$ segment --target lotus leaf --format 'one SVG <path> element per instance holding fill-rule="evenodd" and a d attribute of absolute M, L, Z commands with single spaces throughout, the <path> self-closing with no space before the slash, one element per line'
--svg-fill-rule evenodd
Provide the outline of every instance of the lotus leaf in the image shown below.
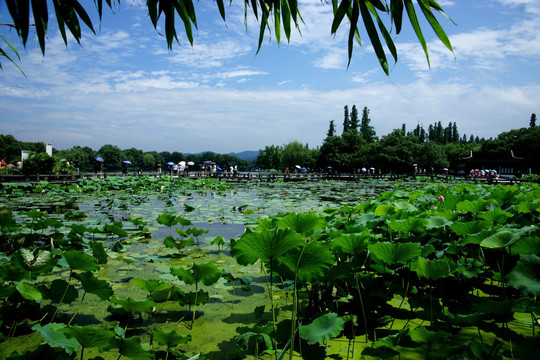
<path fill-rule="evenodd" d="M 519 241 L 512 246 L 512 253 L 515 254 L 524 254 L 522 255 L 531 254 L 540 255 L 540 237 L 524 237 Z"/>
<path fill-rule="evenodd" d="M 231 255 L 236 258 L 237 262 L 242 265 L 250 265 L 259 260 L 267 263 L 304 244 L 303 237 L 294 231 L 290 230 L 274 229 L 261 232 L 255 232 L 245 233 L 233 246 L 231 243 Z"/>
<path fill-rule="evenodd" d="M 36 301 L 40 301 L 43 297 L 43 296 L 40 290 L 33 285 L 25 282 L 19 282 L 16 286 L 17 291 L 19 292 L 24 299 L 29 300 Z"/>
<path fill-rule="evenodd" d="M 51 284 L 48 292 L 48 296 L 53 302 L 58 303 L 63 303 L 68 304 L 76 300 L 78 296 L 78 290 L 74 286 L 70 284 L 66 281 L 61 279 L 55 279 Z"/>
<path fill-rule="evenodd" d="M 108 260 L 108 257 L 105 249 L 103 245 L 103 243 L 95 241 L 91 241 L 90 244 L 94 258 L 96 258 L 98 264 L 106 264 Z"/>
<path fill-rule="evenodd" d="M 455 222 L 449 227 L 458 235 L 469 235 L 476 234 L 482 231 L 491 227 L 493 222 L 485 221 L 472 221 L 470 222 Z"/>
<path fill-rule="evenodd" d="M 414 342 L 425 344 L 434 344 L 438 342 L 442 339 L 450 338 L 450 334 L 446 332 L 441 330 L 437 331 L 429 331 L 426 327 L 420 326 L 408 332 L 411 338 Z"/>
<path fill-rule="evenodd" d="M 332 249 L 339 248 L 345 253 L 354 255 L 358 255 L 366 250 L 368 245 L 371 238 L 371 235 L 369 231 L 364 231 L 363 233 L 349 234 L 342 234 L 332 241 L 330 245 Z"/>
<path fill-rule="evenodd" d="M 368 245 L 368 248 L 375 257 L 387 265 L 400 264 L 405 264 L 421 255 L 422 249 L 420 244 L 414 243 L 401 243 L 379 242 Z"/>
<path fill-rule="evenodd" d="M 169 227 L 171 227 L 177 224 L 178 223 L 178 219 L 174 214 L 168 213 L 164 213 L 166 214 L 162 214 L 157 217 L 157 222 L 162 225 Z"/>
<path fill-rule="evenodd" d="M 190 292 L 186 293 L 181 297 L 179 301 L 181 305 L 196 306 L 204 304 L 208 302 L 209 298 L 209 293 L 201 289 L 196 292 Z"/>
<path fill-rule="evenodd" d="M 449 276 L 450 272 L 450 268 L 448 262 L 442 259 L 430 260 L 422 258 L 418 258 L 415 270 L 419 277 L 423 277 L 429 280 L 435 280 Z"/>
<path fill-rule="evenodd" d="M 45 343 L 49 344 L 52 347 L 60 346 L 66 353 L 71 354 L 79 350 L 82 345 L 74 338 L 69 338 L 60 330 L 65 329 L 67 325 L 60 323 L 50 323 L 43 326 L 39 324 L 34 325 L 32 329 L 40 333 Z"/>
<path fill-rule="evenodd" d="M 325 226 L 325 222 L 323 218 L 316 215 L 316 214 L 312 212 L 305 214 L 300 213 L 298 214 L 294 213 L 290 213 L 276 222 L 276 226 L 282 229 L 286 229 L 288 228 L 293 230 L 300 234 L 307 236 L 318 230 L 322 230 Z"/>
<path fill-rule="evenodd" d="M 339 335 L 343 330 L 345 321 L 335 313 L 331 312 L 318 317 L 310 324 L 300 326 L 300 336 L 308 342 L 308 344 L 323 343 Z"/>
<path fill-rule="evenodd" d="M 207 263 L 197 264 L 194 263 L 190 269 L 186 269 L 181 267 L 171 267 L 171 274 L 176 276 L 187 284 L 194 284 L 200 281 L 205 285 L 208 286 L 212 285 L 218 281 L 224 271 L 215 266 L 211 261 Z"/>
<path fill-rule="evenodd" d="M 111 344 L 111 340 L 115 337 L 115 333 L 102 327 L 90 326 L 92 325 L 80 326 L 75 325 L 60 329 L 64 334 L 70 338 L 76 339 L 80 345 L 84 348 L 92 348 L 96 347 L 102 350 L 106 348 Z"/>
<path fill-rule="evenodd" d="M 149 360 L 154 359 L 154 355 L 151 353 L 143 349 L 141 345 L 141 339 L 137 336 L 126 338 L 114 338 L 112 341 L 114 347 L 118 349 L 118 351 L 121 355 L 133 360 Z"/>
<path fill-rule="evenodd" d="M 519 240 L 521 234 L 513 229 L 505 229 L 494 234 L 488 237 L 481 241 L 480 246 L 488 248 L 493 248 L 495 249 L 510 246 Z"/>
<path fill-rule="evenodd" d="M 119 298 L 115 296 L 111 296 L 109 300 L 113 305 L 108 307 L 108 311 L 115 314 L 122 315 L 128 315 L 149 313 L 153 311 L 155 307 L 155 303 L 151 300 L 136 300 L 131 298 L 123 299 Z M 113 306 L 117 304 L 119 306 Z"/>
<path fill-rule="evenodd" d="M 83 252 L 79 250 L 68 250 L 70 251 L 65 251 L 62 255 L 65 260 L 69 266 L 72 270 L 95 271 L 99 269 L 99 265 L 96 260 L 92 256 L 88 255 Z"/>
<path fill-rule="evenodd" d="M 396 212 L 396 208 L 394 206 L 386 204 L 382 204 L 378 206 L 377 207 L 374 212 L 376 216 L 381 217 L 383 217 L 392 214 Z"/>
<path fill-rule="evenodd" d="M 55 263 L 55 259 L 50 251 L 42 250 L 35 252 L 25 248 L 21 248 L 15 255 L 16 257 L 20 257 L 21 262 L 20 263 L 25 270 L 32 272 L 40 273 L 45 272 L 49 272 L 54 267 Z"/>
<path fill-rule="evenodd" d="M 449 220 L 445 217 L 441 216 L 432 216 L 427 218 L 427 222 L 426 227 L 428 230 L 432 229 L 436 228 L 434 229 L 442 228 L 446 226 L 451 226 L 454 222 Z"/>
<path fill-rule="evenodd" d="M 513 215 L 503 210 L 499 207 L 496 207 L 492 209 L 479 214 L 478 217 L 487 221 L 502 224 L 506 223 L 507 219 L 513 216 Z"/>
<path fill-rule="evenodd" d="M 392 230 L 397 231 L 403 233 L 422 233 L 426 226 L 427 222 L 425 219 L 417 217 L 409 217 L 404 220 L 394 220 L 389 222 L 389 226 Z"/>
<path fill-rule="evenodd" d="M 540 295 L 540 257 L 532 254 L 520 255 L 520 258 L 516 265 L 507 277 L 509 285 L 520 290 L 525 294 L 537 297 Z"/>
<path fill-rule="evenodd" d="M 179 335 L 176 331 L 166 332 L 160 328 L 156 328 L 154 334 L 154 339 L 158 344 L 167 346 L 169 348 L 176 347 L 177 345 L 186 344 L 191 340 L 191 334 L 183 335 Z"/>
<path fill-rule="evenodd" d="M 296 271 L 298 279 L 300 282 L 312 281 L 323 276 L 325 270 L 327 270 L 335 261 L 331 251 L 327 247 L 315 242 L 309 242 L 300 249 L 296 249 L 295 251 L 290 251 L 279 259 L 280 263 L 285 265 L 290 271 L 289 278 L 293 279 Z"/>
<path fill-rule="evenodd" d="M 462 212 L 468 213 L 477 214 L 480 212 L 485 211 L 487 204 L 488 206 L 488 201 L 481 199 L 479 199 L 475 201 L 466 200 L 456 204 L 456 210 Z"/>
<path fill-rule="evenodd" d="M 81 283 L 83 287 L 86 292 L 91 293 L 98 296 L 101 300 L 107 300 L 113 295 L 113 291 L 110 283 L 105 280 L 100 280 L 96 277 L 90 272 L 83 272 L 85 273 L 75 274 L 75 276 Z"/>

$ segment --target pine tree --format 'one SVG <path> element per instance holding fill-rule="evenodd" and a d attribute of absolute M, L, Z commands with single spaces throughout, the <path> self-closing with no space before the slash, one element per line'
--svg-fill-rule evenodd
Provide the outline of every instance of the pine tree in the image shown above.
<path fill-rule="evenodd" d="M 441 122 L 439 121 L 436 125 L 436 141 L 439 143 L 443 143 L 444 141 L 444 131 Z"/>
<path fill-rule="evenodd" d="M 536 127 L 536 114 L 534 113 L 531 115 L 529 127 Z"/>
<path fill-rule="evenodd" d="M 424 128 L 422 126 L 420 129 L 420 135 L 419 139 L 421 143 L 425 142 L 426 138 L 426 132 Z"/>
<path fill-rule="evenodd" d="M 349 131 L 357 132 L 358 130 L 359 125 L 358 112 L 355 104 L 354 106 L 353 104 L 350 116 L 349 129 Z"/>
<path fill-rule="evenodd" d="M 404 122 L 402 125 L 402 132 L 405 137 L 406 134 L 406 125 Z"/>
<path fill-rule="evenodd" d="M 327 137 L 331 137 L 335 136 L 335 127 L 334 120 L 331 120 L 329 126 L 328 132 L 327 133 Z"/>
<path fill-rule="evenodd" d="M 345 105 L 344 108 L 344 114 L 343 129 L 343 133 L 345 133 L 349 131 L 350 129 L 350 125 L 349 110 L 347 105 Z"/>
<path fill-rule="evenodd" d="M 436 140 L 436 134 L 435 129 L 433 125 L 429 125 L 428 130 L 428 139 L 431 143 L 432 142 Z"/>

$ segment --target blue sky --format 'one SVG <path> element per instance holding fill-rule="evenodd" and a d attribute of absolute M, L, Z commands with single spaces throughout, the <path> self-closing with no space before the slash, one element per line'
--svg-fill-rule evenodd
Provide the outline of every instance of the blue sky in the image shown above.
<path fill-rule="evenodd" d="M 223 153 L 262 149 L 267 145 L 281 145 L 296 140 L 313 148 L 321 145 L 332 119 L 341 131 L 344 105 L 369 108 L 371 121 L 379 137 L 404 124 L 411 130 L 419 123 L 426 127 L 440 120 L 444 126 L 456 121 L 460 133 L 488 138 L 509 130 L 528 126 L 531 113 L 540 113 L 540 0 L 499 0 L 439 1 L 456 26 L 443 17 L 438 17 L 453 44 L 453 54 L 438 41 L 430 28 L 424 26 L 431 62 L 430 68 L 408 22 L 396 41 L 399 57 L 388 78 L 379 66 L 366 34 L 362 34 L 363 47 L 355 46 L 352 62 L 347 69 L 346 25 L 334 36 L 330 35 L 332 17 L 331 7 L 318 0 L 299 0 L 304 23 L 299 32 L 278 46 L 270 33 L 257 55 L 258 24 L 251 15 L 245 28 L 242 2 L 236 1 L 227 10 L 227 22 L 221 21 L 215 1 L 198 1 L 196 7 L 199 25 L 192 48 L 183 34 L 169 52 L 164 37 L 152 27 L 143 2 L 126 0 L 113 13 L 107 8 L 100 24 L 92 1 L 88 2 L 89 13 L 95 21 L 96 35 L 85 28 L 80 46 L 71 38 L 65 46 L 57 29 L 53 12 L 49 16 L 49 31 L 45 57 L 41 54 L 35 38 L 29 39 L 26 50 L 20 46 L 13 32 L 1 27 L 0 32 L 18 45 L 25 77 L 9 62 L 3 61 L 0 73 L 0 133 L 14 135 L 18 140 L 51 142 L 55 148 L 63 149 L 78 145 L 98 149 L 105 144 L 118 145 L 122 150 L 133 147 L 147 151 L 177 151 L 192 153 L 208 150 Z M 0 22 L 10 21 L 4 3 L 0 3 Z"/>

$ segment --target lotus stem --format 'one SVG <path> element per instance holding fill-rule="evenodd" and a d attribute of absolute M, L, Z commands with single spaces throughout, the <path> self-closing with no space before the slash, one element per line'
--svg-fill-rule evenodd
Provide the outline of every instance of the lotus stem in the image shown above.
<path fill-rule="evenodd" d="M 364 327 L 366 340 L 366 344 L 368 341 L 368 332 L 366 315 L 362 297 L 360 288 L 357 275 L 359 274 L 355 273 L 354 278 L 355 278 L 356 286 L 357 288 L 360 301 L 361 308 L 363 316 Z"/>
<path fill-rule="evenodd" d="M 67 282 L 67 285 L 62 296 L 58 305 L 61 305 L 67 293 L 70 283 L 70 282 L 72 275 L 72 270 L 70 270 L 70 273 L 69 278 Z M 58 311 L 58 307 L 57 307 L 50 321 L 50 323 L 52 323 Z"/>
<path fill-rule="evenodd" d="M 73 320 L 78 313 L 82 304 L 83 301 L 87 292 L 85 290 L 83 294 L 83 295 L 75 312 L 68 323 L 69 326 Z"/>

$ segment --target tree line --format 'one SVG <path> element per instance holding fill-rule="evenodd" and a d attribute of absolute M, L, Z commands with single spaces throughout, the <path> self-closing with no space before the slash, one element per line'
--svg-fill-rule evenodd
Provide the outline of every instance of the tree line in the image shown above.
<path fill-rule="evenodd" d="M 89 147 L 75 146 L 69 149 L 53 149 L 52 158 L 45 154 L 45 144 L 41 142 L 20 142 L 11 135 L 0 135 L 0 156 L 7 163 L 15 164 L 21 160 L 21 150 L 31 151 L 32 157 L 24 162 L 23 173 L 69 173 L 73 171 L 75 161 L 79 162 L 81 172 L 94 172 L 95 157 L 101 157 L 103 161 L 103 171 L 116 172 L 121 170 L 122 162 L 126 160 L 131 162 L 130 171 L 157 171 L 157 164 L 161 164 L 162 170 L 166 171 L 168 162 L 178 163 L 182 161 L 194 161 L 196 170 L 204 161 L 212 161 L 221 166 L 227 166 L 236 165 L 240 171 L 247 171 L 251 165 L 250 161 L 227 154 L 219 154 L 212 152 L 206 152 L 198 154 L 186 154 L 176 151 L 170 152 L 144 151 L 136 148 L 122 149 L 115 145 L 107 144 L 96 150 Z"/>
<path fill-rule="evenodd" d="M 292 169 L 297 165 L 319 171 L 353 172 L 363 168 L 373 168 L 384 173 L 404 173 L 411 172 L 415 163 L 420 170 L 441 172 L 445 168 L 455 173 L 468 170 L 463 158 L 469 156 L 472 151 L 493 158 L 509 157 L 512 150 L 515 156 L 526 158 L 521 166 L 536 173 L 540 171 L 540 160 L 532 155 L 540 153 L 540 127 L 536 126 L 536 115 L 532 114 L 528 127 L 501 133 L 494 139 L 487 139 L 465 134 L 461 135 L 455 121 L 444 127 L 440 121 L 430 125 L 426 128 L 419 124 L 409 132 L 405 124 L 386 135 L 378 137 L 371 123 L 369 108 L 364 107 L 360 116 L 355 104 L 351 109 L 345 104 L 342 131 L 339 135 L 335 121 L 331 120 L 324 141 L 320 147 L 312 149 L 295 141 L 283 146 L 271 145 L 259 150 L 255 164 L 262 169 L 275 169 L 281 171 L 287 168 Z"/>

